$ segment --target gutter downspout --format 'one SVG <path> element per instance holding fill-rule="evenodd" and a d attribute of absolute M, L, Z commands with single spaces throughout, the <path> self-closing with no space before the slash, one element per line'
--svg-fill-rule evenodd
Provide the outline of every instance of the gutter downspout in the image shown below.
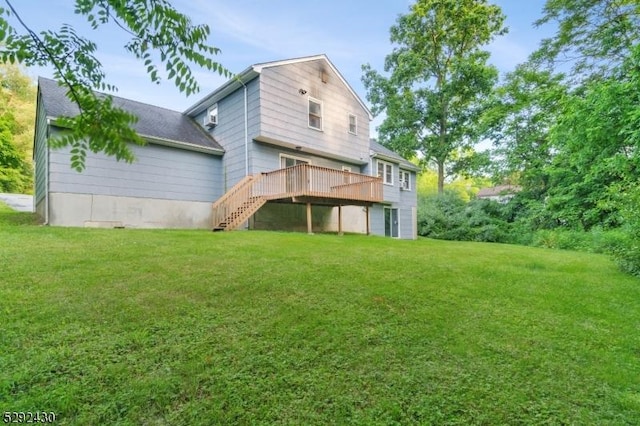
<path fill-rule="evenodd" d="M 45 147 L 46 151 L 45 160 L 45 170 L 46 168 L 45 177 L 46 180 L 45 185 L 45 212 L 44 225 L 49 225 L 49 202 L 50 180 L 50 176 L 49 172 L 50 168 L 49 141 L 48 142 L 49 134 L 49 128 L 51 120 L 47 118 L 46 132 L 45 137 Z"/>
<path fill-rule="evenodd" d="M 249 156 L 248 149 L 249 151 L 248 130 L 248 91 L 247 87 L 240 78 L 238 80 L 242 85 L 244 89 L 244 134 L 245 156 L 245 177 L 249 176 Z M 248 219 L 246 225 L 246 229 L 248 230 L 250 226 Z"/>
<path fill-rule="evenodd" d="M 240 84 L 242 84 L 244 91 L 244 135 L 245 157 L 245 177 L 249 175 L 249 165 L 248 142 L 248 90 L 246 85 L 239 79 Z"/>

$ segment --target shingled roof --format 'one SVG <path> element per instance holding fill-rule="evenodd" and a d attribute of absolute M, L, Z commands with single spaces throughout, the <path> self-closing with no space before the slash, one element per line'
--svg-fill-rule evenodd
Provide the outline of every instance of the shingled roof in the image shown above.
<path fill-rule="evenodd" d="M 420 168 L 414 164 L 410 162 L 393 151 L 380 144 L 374 139 L 370 139 L 370 150 L 374 153 L 374 157 L 378 157 L 396 162 L 400 164 L 404 168 L 416 171 L 420 171 Z"/>
<path fill-rule="evenodd" d="M 112 95 L 114 105 L 138 117 L 138 121 L 133 125 L 133 129 L 142 137 L 150 141 L 159 143 L 163 141 L 177 147 L 181 146 L 187 149 L 197 147 L 202 148 L 207 151 L 214 151 L 225 152 L 221 145 L 190 117 L 179 112 L 123 98 Z M 66 97 L 66 88 L 61 86 L 54 80 L 39 77 L 38 82 L 39 90 L 46 116 L 50 118 L 67 117 L 73 117 L 79 113 L 78 107 Z"/>

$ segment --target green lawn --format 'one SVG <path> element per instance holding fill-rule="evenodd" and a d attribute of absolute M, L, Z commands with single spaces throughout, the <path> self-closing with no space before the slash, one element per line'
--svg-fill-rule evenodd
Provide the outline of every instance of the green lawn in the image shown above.
<path fill-rule="evenodd" d="M 34 225 L 31 216 L 0 207 L 0 408 L 4 411 L 55 411 L 59 424 L 97 425 L 102 424 L 294 424 L 640 424 L 640 280 L 624 275 L 604 256 L 515 246 L 423 240 L 399 241 L 375 237 L 261 232 L 212 233 L 205 231 L 119 230 L 52 228 Z"/>

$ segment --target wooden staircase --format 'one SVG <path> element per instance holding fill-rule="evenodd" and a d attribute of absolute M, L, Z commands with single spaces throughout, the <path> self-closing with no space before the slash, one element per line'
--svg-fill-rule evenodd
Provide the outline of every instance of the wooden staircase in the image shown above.
<path fill-rule="evenodd" d="M 261 176 L 256 177 L 252 176 L 246 176 L 225 194 L 213 204 L 213 231 L 227 231 L 236 229 L 250 218 L 261 207 L 268 201 L 262 196 L 253 195 L 253 191 L 255 184 L 259 181 Z"/>

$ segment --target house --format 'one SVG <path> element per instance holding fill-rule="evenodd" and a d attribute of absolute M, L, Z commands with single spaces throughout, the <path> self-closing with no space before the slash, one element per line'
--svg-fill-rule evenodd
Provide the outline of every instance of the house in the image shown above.
<path fill-rule="evenodd" d="M 78 173 L 70 168 L 70 149 L 50 149 L 47 139 L 65 131 L 56 124 L 56 117 L 77 115 L 77 109 L 64 95 L 64 89 L 51 80 L 39 78 L 34 156 L 36 165 L 35 203 L 37 212 L 46 224 L 63 226 L 208 228 L 217 230 L 252 229 L 304 230 L 310 232 L 356 232 L 410 239 L 416 238 L 416 166 L 370 139 L 369 126 L 372 114 L 325 54 L 253 65 L 182 113 L 116 97 L 114 103 L 140 117 L 134 128 L 148 143 L 144 146 L 131 146 L 136 158 L 134 164 L 120 163 L 102 154 L 88 153 L 85 171 Z"/>
<path fill-rule="evenodd" d="M 476 197 L 480 199 L 486 199 L 496 201 L 499 203 L 504 204 L 508 203 L 516 194 L 522 190 L 521 186 L 511 185 L 499 185 L 494 187 L 482 188 L 477 193 Z"/>

